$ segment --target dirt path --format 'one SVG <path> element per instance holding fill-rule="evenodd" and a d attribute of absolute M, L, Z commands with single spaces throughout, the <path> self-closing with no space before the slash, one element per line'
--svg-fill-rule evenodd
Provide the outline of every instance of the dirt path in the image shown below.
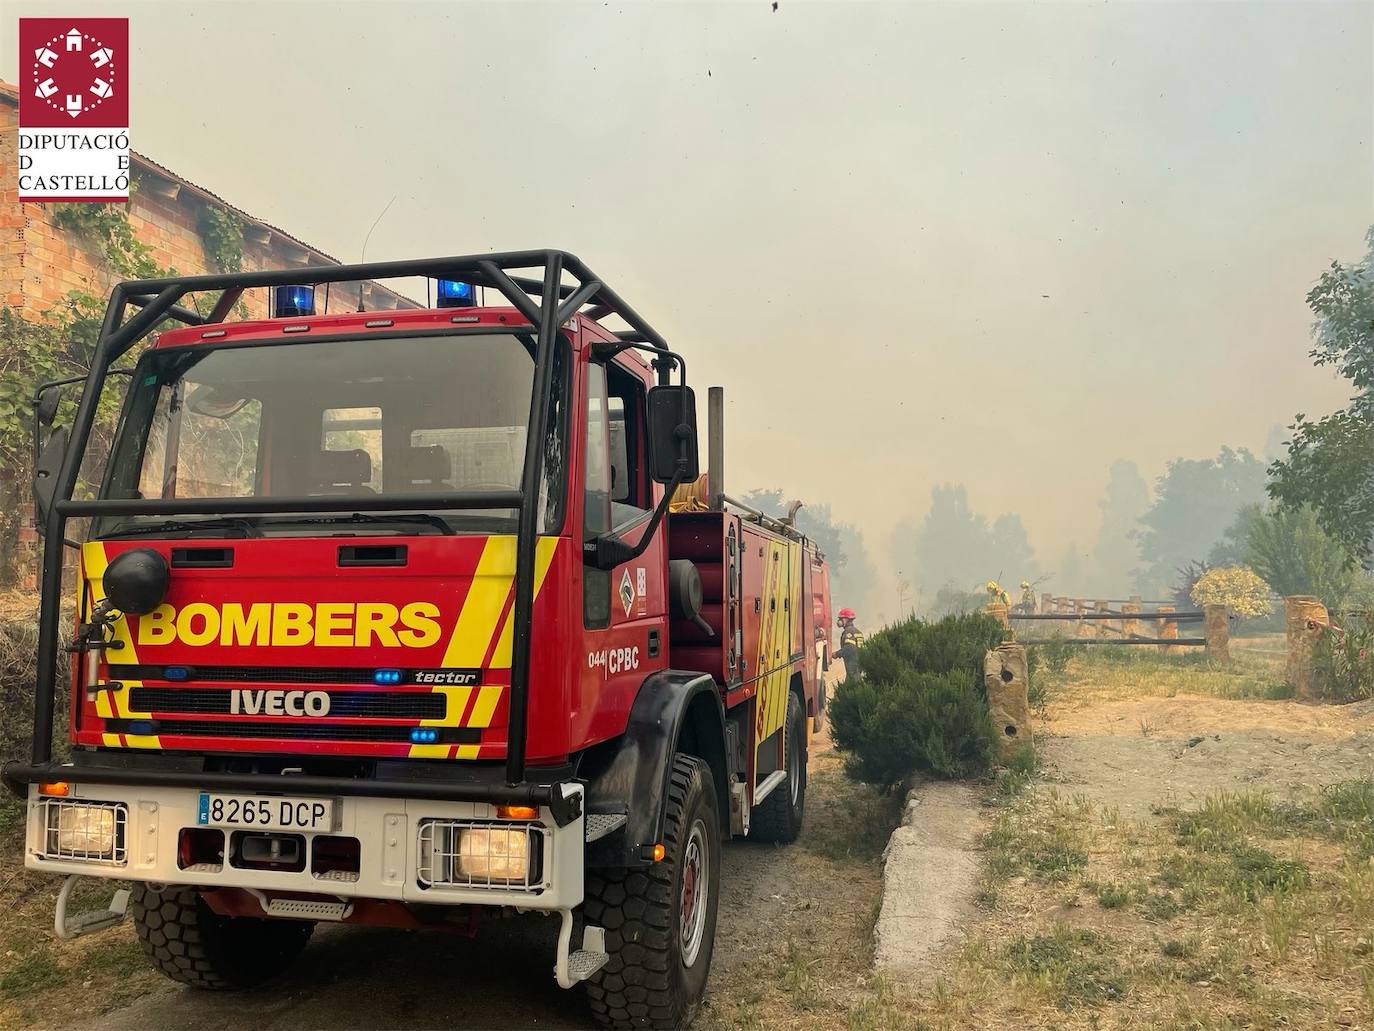
<path fill-rule="evenodd" d="M 1188 806 L 1218 790 L 1261 789 L 1280 796 L 1369 775 L 1374 769 L 1374 701 L 1343 706 L 1305 705 L 1290 701 L 1246 701 L 1180 696 L 1169 698 L 1141 698 L 1104 703 L 1055 715 L 1044 727 L 1042 754 L 1049 764 L 1049 779 L 1069 795 L 1081 794 L 1098 803 L 1120 807 L 1123 814 L 1136 817 L 1147 815 L 1152 806 Z"/>

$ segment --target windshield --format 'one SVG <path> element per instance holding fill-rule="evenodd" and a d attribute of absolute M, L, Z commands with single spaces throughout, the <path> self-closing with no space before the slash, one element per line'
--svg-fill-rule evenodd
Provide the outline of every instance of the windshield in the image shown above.
<path fill-rule="evenodd" d="M 518 490 L 524 458 L 534 368 L 532 340 L 511 333 L 275 343 L 149 351 L 137 368 L 102 493 L 103 498 L 215 498 L 390 495 Z M 234 516 L 235 533 L 308 533 L 324 524 L 333 532 L 514 532 L 514 510 L 436 510 L 437 520 L 381 513 L 362 521 L 345 512 L 310 516 Z M 556 352 L 540 503 L 540 532 L 556 532 L 562 521 L 567 363 L 561 339 Z M 196 532 L 195 524 L 223 517 L 107 517 L 93 527 L 93 535 L 146 532 L 164 524 L 173 535 Z"/>

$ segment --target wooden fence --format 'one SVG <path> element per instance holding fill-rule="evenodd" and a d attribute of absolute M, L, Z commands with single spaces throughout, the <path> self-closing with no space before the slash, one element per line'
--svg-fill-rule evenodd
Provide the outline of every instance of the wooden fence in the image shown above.
<path fill-rule="evenodd" d="M 1197 610 L 1177 610 L 1168 602 L 1143 602 L 1137 598 L 1114 602 L 1121 607 L 1113 609 L 1111 601 L 1044 596 L 1040 600 L 1037 611 L 1025 611 L 1029 606 L 990 603 L 985 610 L 1011 628 L 1017 645 L 1047 644 L 1057 641 L 1083 645 L 1107 643 L 1157 646 L 1165 655 L 1190 646 L 1203 646 L 1209 659 L 1230 660 L 1228 614 L 1225 606 L 1208 604 Z M 1332 697 L 1323 691 L 1314 667 L 1314 652 L 1322 636 L 1344 637 L 1347 631 L 1335 623 L 1318 597 L 1290 596 L 1284 599 L 1287 658 L 1284 675 L 1299 701 L 1313 702 L 1332 701 Z M 1031 626 L 1072 623 L 1075 635 L 1037 638 L 1021 636 Z M 1204 637 L 1178 637 L 1178 625 L 1200 621 L 1204 624 Z M 1154 627 L 1153 637 L 1140 632 L 1147 627 Z"/>
<path fill-rule="evenodd" d="M 1185 647 L 1203 647 L 1210 658 L 1229 659 L 1229 627 L 1224 606 L 1210 605 L 1194 610 L 1178 610 L 1171 602 L 1145 601 L 1138 597 L 1126 599 L 1091 599 L 1062 597 L 1045 594 L 1041 596 L 1036 612 L 1027 603 L 1009 607 L 994 604 L 988 607 L 989 612 L 1002 618 L 1017 632 L 1017 641 L 1026 644 L 1046 644 L 1060 640 L 1075 644 L 1116 644 L 1158 647 L 1162 654 L 1172 654 Z M 1202 636 L 1180 636 L 1180 624 L 1203 624 Z M 1042 635 L 1050 628 L 1063 629 L 1068 633 Z"/>

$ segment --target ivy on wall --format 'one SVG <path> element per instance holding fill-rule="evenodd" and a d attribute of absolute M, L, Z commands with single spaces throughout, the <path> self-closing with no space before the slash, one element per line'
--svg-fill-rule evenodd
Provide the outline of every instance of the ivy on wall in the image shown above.
<path fill-rule="evenodd" d="M 32 393 L 41 382 L 88 373 L 106 307 L 106 298 L 76 289 L 37 318 L 26 318 L 15 308 L 0 306 L 0 584 L 13 580 L 15 540 L 31 494 Z M 175 269 L 163 269 L 152 257 L 153 249 L 136 237 L 125 204 L 56 203 L 50 206 L 54 225 L 99 250 L 110 271 L 122 279 L 154 279 L 177 274 Z M 117 381 L 100 401 L 89 455 L 102 456 L 107 452 L 123 382 Z M 67 388 L 57 422 L 70 424 L 78 391 Z M 89 469 L 81 475 L 98 478 L 99 470 Z"/>
<path fill-rule="evenodd" d="M 221 272 L 238 272 L 242 270 L 243 244 L 243 226 L 239 218 L 230 211 L 211 205 L 204 205 L 198 227 L 207 257 L 212 265 Z"/>
<path fill-rule="evenodd" d="M 99 247 L 112 270 L 121 277 L 138 279 L 155 278 L 165 273 L 152 258 L 152 248 L 138 240 L 131 225 L 126 204 L 56 203 L 52 205 L 54 225 Z"/>

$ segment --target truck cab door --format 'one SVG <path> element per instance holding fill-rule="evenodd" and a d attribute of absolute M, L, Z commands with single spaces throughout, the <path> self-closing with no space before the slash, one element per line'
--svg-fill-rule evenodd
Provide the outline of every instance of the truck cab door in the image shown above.
<path fill-rule="evenodd" d="M 667 667 L 666 526 L 661 523 L 655 539 L 641 555 L 608 571 L 583 563 L 583 617 L 587 660 L 581 671 L 581 695 L 586 711 L 625 711 L 648 674 Z M 585 432 L 583 440 L 583 540 L 588 543 L 601 534 L 613 531 L 628 543 L 639 543 L 662 489 L 648 478 L 645 407 L 647 393 L 642 378 L 617 362 L 590 361 L 585 367 Z M 591 737 L 601 736 L 594 726 Z"/>

